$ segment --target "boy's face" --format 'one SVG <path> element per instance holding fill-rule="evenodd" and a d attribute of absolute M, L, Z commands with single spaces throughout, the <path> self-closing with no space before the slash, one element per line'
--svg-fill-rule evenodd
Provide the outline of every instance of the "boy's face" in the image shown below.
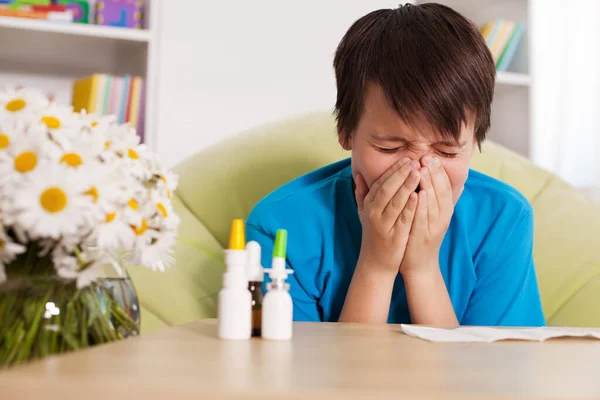
<path fill-rule="evenodd" d="M 439 158 L 449 178 L 452 188 L 454 204 L 457 202 L 468 175 L 470 160 L 476 146 L 474 138 L 474 118 L 469 118 L 469 123 L 462 128 L 461 135 L 458 143 L 454 143 L 452 138 L 445 138 L 435 132 L 428 123 L 415 123 L 413 127 L 406 124 L 389 104 L 384 94 L 377 85 L 369 85 L 365 98 L 364 111 L 355 131 L 345 147 L 342 134 L 339 135 L 340 142 L 346 150 L 352 150 L 352 161 L 353 177 L 359 172 L 363 175 L 369 188 L 382 174 L 396 162 L 405 157 L 418 161 L 424 166 L 422 160 L 425 155 Z"/>

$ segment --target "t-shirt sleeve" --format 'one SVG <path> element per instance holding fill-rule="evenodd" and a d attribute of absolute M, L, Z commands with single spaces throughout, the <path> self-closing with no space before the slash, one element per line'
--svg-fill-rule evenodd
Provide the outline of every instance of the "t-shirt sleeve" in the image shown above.
<path fill-rule="evenodd" d="M 318 322 L 322 321 L 320 309 L 316 298 L 308 293 L 299 281 L 296 273 L 289 275 L 286 281 L 290 286 L 290 294 L 293 300 L 293 319 L 296 321 L 303 321 Z M 263 268 L 270 268 L 272 263 L 272 256 L 276 232 L 272 232 L 257 224 L 251 223 L 246 223 L 246 233 L 247 241 L 255 241 L 259 243 L 261 247 L 261 257 Z M 288 247 L 286 263 L 286 268 L 293 269 L 294 262 L 293 258 L 294 250 L 289 247 L 294 243 L 288 243 Z M 268 274 L 265 278 L 265 284 L 269 281 Z"/>
<path fill-rule="evenodd" d="M 488 249 L 488 255 L 476 267 L 477 281 L 461 323 L 465 325 L 510 326 L 543 326 L 545 323 L 533 260 L 533 211 L 530 206 L 523 209 L 511 230 L 507 230 L 505 244 L 498 249 Z"/>

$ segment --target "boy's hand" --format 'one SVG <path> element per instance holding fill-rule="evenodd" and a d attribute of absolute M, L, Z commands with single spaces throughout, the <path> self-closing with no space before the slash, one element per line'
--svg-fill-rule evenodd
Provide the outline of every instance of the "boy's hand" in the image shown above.
<path fill-rule="evenodd" d="M 418 195 L 415 191 L 421 179 L 419 168 L 419 162 L 404 158 L 390 167 L 369 189 L 362 175 L 358 174 L 356 178 L 356 198 L 360 220 L 363 228 L 360 255 L 361 264 L 366 265 L 369 271 L 381 271 L 396 276 L 404 256 L 417 206 Z"/>
<path fill-rule="evenodd" d="M 434 158 L 426 156 L 422 159 L 424 167 L 420 169 L 421 175 L 421 190 L 418 195 L 418 203 L 407 246 L 406 252 L 400 268 L 400 272 L 405 280 L 417 276 L 431 276 L 433 272 L 439 274 L 439 250 L 453 214 L 454 208 L 451 184 L 439 158 Z"/>

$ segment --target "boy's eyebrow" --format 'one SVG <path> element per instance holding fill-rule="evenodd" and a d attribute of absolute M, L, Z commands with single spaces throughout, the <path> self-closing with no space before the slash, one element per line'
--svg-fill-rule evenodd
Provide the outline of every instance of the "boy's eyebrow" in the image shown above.
<path fill-rule="evenodd" d="M 391 134 L 381 133 L 383 134 L 374 134 L 373 137 L 374 139 L 379 141 L 396 142 L 409 142 L 405 139 Z M 459 147 L 463 147 L 467 144 L 466 140 L 461 142 L 450 140 L 442 140 L 433 144 L 451 147 L 457 146 Z"/>
<path fill-rule="evenodd" d="M 436 142 L 435 144 L 451 147 L 456 146 L 460 147 L 464 147 L 465 146 L 467 142 L 465 141 L 458 142 L 458 141 L 447 140 L 443 140 L 443 141 Z"/>
<path fill-rule="evenodd" d="M 374 134 L 373 137 L 376 140 L 382 141 L 397 142 L 407 142 L 407 140 L 403 138 L 390 134 L 383 133 L 381 134 Z"/>

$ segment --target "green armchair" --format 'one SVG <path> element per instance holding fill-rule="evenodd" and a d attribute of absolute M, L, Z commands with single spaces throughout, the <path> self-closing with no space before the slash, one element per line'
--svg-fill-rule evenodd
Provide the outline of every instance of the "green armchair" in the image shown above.
<path fill-rule="evenodd" d="M 165 273 L 155 273 L 136 267 L 130 270 L 141 303 L 142 333 L 203 318 L 216 316 L 216 300 L 223 271 L 223 250 L 227 244 L 230 223 L 235 218 L 246 219 L 253 206 L 269 192 L 296 177 L 330 163 L 351 156 L 338 146 L 333 117 L 327 113 L 318 113 L 261 127 L 222 142 L 194 156 L 177 166 L 175 170 L 179 175 L 179 186 L 174 197 L 174 206 L 182 221 L 175 253 L 176 265 Z M 527 159 L 488 141 L 473 158 L 472 168 L 504 181 L 521 191 L 531 202 L 535 215 L 534 258 L 547 324 L 557 326 L 600 326 L 600 207 L 583 194 L 555 176 L 536 167 Z"/>

